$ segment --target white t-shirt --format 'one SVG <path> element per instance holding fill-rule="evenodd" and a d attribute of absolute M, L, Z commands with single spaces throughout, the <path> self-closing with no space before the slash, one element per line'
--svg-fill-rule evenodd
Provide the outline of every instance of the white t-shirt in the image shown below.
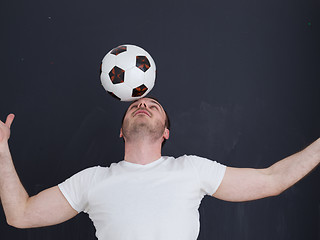
<path fill-rule="evenodd" d="M 198 209 L 202 199 L 206 195 L 212 195 L 217 190 L 224 176 L 226 166 L 201 157 L 184 155 L 178 158 L 168 157 L 163 157 L 147 165 L 136 164 L 125 161 L 114 163 L 109 167 L 94 167 L 86 169 L 76 174 L 59 185 L 60 190 L 74 209 L 79 212 L 83 211 L 88 213 L 96 229 L 96 235 L 99 240 L 196 240 L 199 233 L 199 214 Z"/>

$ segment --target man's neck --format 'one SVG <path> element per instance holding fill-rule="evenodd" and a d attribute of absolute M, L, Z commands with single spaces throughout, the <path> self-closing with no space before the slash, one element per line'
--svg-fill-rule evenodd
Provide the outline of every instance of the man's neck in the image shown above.
<path fill-rule="evenodd" d="M 151 143 L 148 139 L 144 141 L 125 142 L 125 155 L 124 160 L 133 163 L 144 165 L 148 164 L 155 161 L 161 157 L 161 144 L 163 144 L 159 141 Z"/>

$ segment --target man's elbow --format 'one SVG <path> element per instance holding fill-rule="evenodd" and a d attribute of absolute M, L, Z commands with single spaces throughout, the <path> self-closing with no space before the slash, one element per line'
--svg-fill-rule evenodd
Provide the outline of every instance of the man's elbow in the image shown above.
<path fill-rule="evenodd" d="M 17 219 L 11 218 L 7 218 L 6 220 L 8 225 L 16 228 L 21 229 L 29 228 L 29 226 L 28 226 L 22 221 Z"/>
<path fill-rule="evenodd" d="M 280 194 L 286 190 L 286 189 L 282 183 L 282 179 L 278 177 L 274 174 L 272 173 L 272 169 L 268 168 L 263 170 L 265 175 L 266 176 L 267 176 L 265 183 L 266 190 L 265 192 L 267 197 L 272 197 L 280 195 Z"/>
<path fill-rule="evenodd" d="M 272 184 L 272 185 L 269 190 L 269 196 L 271 197 L 278 196 L 283 193 L 286 189 L 281 186 L 280 184 L 276 183 Z"/>
<path fill-rule="evenodd" d="M 283 191 L 284 190 L 275 190 L 268 195 L 271 197 L 275 197 L 280 195 Z"/>

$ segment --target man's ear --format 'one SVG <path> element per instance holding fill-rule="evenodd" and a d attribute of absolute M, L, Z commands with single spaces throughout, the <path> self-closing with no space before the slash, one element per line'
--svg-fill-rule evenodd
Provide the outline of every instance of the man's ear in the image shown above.
<path fill-rule="evenodd" d="M 122 128 L 120 129 L 120 133 L 119 137 L 122 138 L 123 138 Z"/>
<path fill-rule="evenodd" d="M 170 132 L 169 129 L 165 128 L 164 134 L 163 135 L 164 139 L 167 139 L 165 140 L 169 139 Z"/>

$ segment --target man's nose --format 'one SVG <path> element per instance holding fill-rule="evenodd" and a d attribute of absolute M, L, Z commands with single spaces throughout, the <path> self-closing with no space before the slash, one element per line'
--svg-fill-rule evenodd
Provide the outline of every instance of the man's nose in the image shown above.
<path fill-rule="evenodd" d="M 145 102 L 143 101 L 142 100 L 138 106 L 139 108 L 143 107 L 146 108 L 147 106 Z"/>

